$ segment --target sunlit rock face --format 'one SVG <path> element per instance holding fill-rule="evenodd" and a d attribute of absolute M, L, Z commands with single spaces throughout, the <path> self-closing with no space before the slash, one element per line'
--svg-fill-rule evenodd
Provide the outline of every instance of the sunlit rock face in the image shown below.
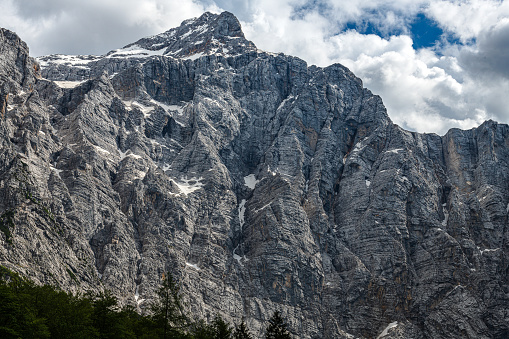
<path fill-rule="evenodd" d="M 508 212 L 509 208 L 509 127 L 490 121 L 470 131 L 451 130 L 444 136 L 407 132 L 391 122 L 380 97 L 372 94 L 346 67 L 337 64 L 324 68 L 308 65 L 300 58 L 260 51 L 244 37 L 239 22 L 232 14 L 226 12 L 184 21 L 180 27 L 141 40 L 102 56 L 53 56 L 31 59 L 26 45 L 12 32 L 0 29 L 0 263 L 40 283 L 56 284 L 71 292 L 109 289 L 125 304 L 132 304 L 142 312 L 149 304 L 164 272 L 172 272 L 181 284 L 191 313 L 208 320 L 218 312 L 228 321 L 239 321 L 243 315 L 252 332 L 261 336 L 272 313 L 279 309 L 297 338 L 506 338 L 509 334 Z"/>

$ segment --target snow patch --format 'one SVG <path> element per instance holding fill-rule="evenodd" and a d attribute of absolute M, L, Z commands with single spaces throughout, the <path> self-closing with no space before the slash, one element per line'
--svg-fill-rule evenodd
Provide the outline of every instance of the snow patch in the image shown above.
<path fill-rule="evenodd" d="M 41 58 L 36 58 L 42 68 L 52 64 L 71 65 L 80 68 L 88 69 L 89 67 L 83 65 L 96 61 L 102 58 L 101 56 L 92 56 L 68 55 L 56 54 L 58 55 L 53 55 Z"/>
<path fill-rule="evenodd" d="M 357 153 L 363 150 L 366 146 L 365 144 L 364 146 L 362 141 L 361 141 L 357 143 L 354 148 L 351 152 L 352 153 Z"/>
<path fill-rule="evenodd" d="M 277 173 L 277 169 L 276 167 L 276 171 L 272 171 L 270 168 L 270 167 L 269 165 L 267 171 L 273 175 L 271 176 L 275 176 Z"/>
<path fill-rule="evenodd" d="M 127 152 L 123 152 L 119 150 L 118 150 L 120 157 L 120 161 L 127 157 L 131 157 L 136 159 L 140 159 L 141 157 L 142 156 L 132 153 L 132 151 L 130 150 L 125 151 Z"/>
<path fill-rule="evenodd" d="M 192 264 L 188 262 L 186 262 L 186 265 L 199 271 L 200 269 L 196 264 Z"/>
<path fill-rule="evenodd" d="M 256 180 L 255 174 L 249 174 L 249 175 L 244 177 L 245 186 L 246 186 L 251 189 L 254 189 L 256 185 L 259 181 L 260 180 Z"/>
<path fill-rule="evenodd" d="M 142 180 L 145 176 L 147 173 L 147 171 L 143 171 L 135 170 L 135 174 L 134 179 L 140 179 Z"/>
<path fill-rule="evenodd" d="M 107 58 L 142 58 L 160 55 L 164 55 L 163 54 L 165 50 L 164 48 L 154 51 L 145 49 L 138 45 L 134 45 L 127 48 L 119 49 L 114 52 L 106 57 Z"/>
<path fill-rule="evenodd" d="M 143 113 L 145 118 L 148 118 L 151 114 L 150 112 L 154 110 L 154 107 L 149 106 L 145 106 L 142 104 L 135 101 L 132 101 L 131 104 L 131 106 L 134 105 L 138 107 L 142 112 Z"/>
<path fill-rule="evenodd" d="M 167 112 L 170 111 L 177 111 L 178 115 L 183 115 L 183 106 L 174 105 L 170 105 L 151 99 L 150 102 L 161 107 L 162 108 Z M 175 120 L 176 122 L 182 126 L 184 126 L 183 124 Z"/>
<path fill-rule="evenodd" d="M 258 209 L 253 212 L 256 213 L 263 210 L 271 205 L 272 202 L 269 202 L 269 203 Z"/>
<path fill-rule="evenodd" d="M 199 58 L 205 54 L 203 52 L 199 52 L 201 53 L 198 53 L 184 57 L 181 59 L 188 60 L 195 60 Z"/>
<path fill-rule="evenodd" d="M 182 127 L 186 127 L 184 126 L 186 125 L 176 119 L 174 119 L 175 122 Z"/>
<path fill-rule="evenodd" d="M 239 205 L 239 209 L 238 207 L 240 225 L 241 229 L 245 223 L 245 213 L 246 209 L 245 207 L 246 199 L 242 199 L 241 203 Z"/>
<path fill-rule="evenodd" d="M 480 250 L 481 254 L 482 254 L 486 252 L 494 252 L 499 250 L 501 248 L 496 248 L 492 249 L 486 248 L 488 249 Z M 478 249 L 480 249 L 479 246 Z"/>
<path fill-rule="evenodd" d="M 389 334 L 389 330 L 396 327 L 398 324 L 397 320 L 396 322 L 393 322 L 388 325 L 377 338 L 378 339 L 382 338 Z"/>
<path fill-rule="evenodd" d="M 507 213 L 509 213 L 509 202 L 506 209 Z"/>
<path fill-rule="evenodd" d="M 240 264 L 238 265 L 244 266 L 241 261 L 242 259 L 242 257 L 237 254 L 236 253 L 237 248 L 238 250 L 239 245 L 237 245 L 235 249 L 233 251 L 233 258 Z"/>
<path fill-rule="evenodd" d="M 442 222 L 442 226 L 445 227 L 446 227 L 448 222 L 449 214 L 446 208 L 443 209 L 444 216 L 444 220 Z M 445 203 L 443 206 L 445 207 L 444 205 L 446 205 Z"/>
<path fill-rule="evenodd" d="M 181 48 L 177 50 L 172 52 L 169 52 L 165 55 L 174 55 L 179 53 L 180 51 L 181 53 L 182 48 Z"/>
<path fill-rule="evenodd" d="M 241 263 L 242 257 L 238 255 L 234 252 L 233 251 L 233 256 L 235 260 L 237 260 L 240 265 L 243 266 L 242 261 Z"/>
<path fill-rule="evenodd" d="M 189 179 L 185 179 L 181 178 L 181 182 L 180 183 L 175 180 L 171 179 L 178 187 L 181 192 L 186 196 L 191 193 L 203 187 L 205 185 L 200 181 L 204 179 L 202 177 L 198 178 L 192 177 L 194 178 Z"/>
<path fill-rule="evenodd" d="M 168 105 L 168 106 L 170 110 L 174 110 L 178 112 L 178 115 L 183 115 L 183 107 L 175 105 Z"/>
<path fill-rule="evenodd" d="M 371 184 L 370 180 L 367 180 L 366 178 L 365 183 L 368 188 L 369 188 Z"/>
<path fill-rule="evenodd" d="M 192 29 L 185 33 L 180 36 L 181 41 L 190 35 L 194 33 L 199 33 L 203 32 L 207 29 L 209 25 L 208 24 L 204 24 Z"/>
<path fill-rule="evenodd" d="M 388 153 L 394 153 L 396 154 L 400 152 L 401 151 L 403 151 L 403 149 L 399 148 L 401 149 L 394 149 L 385 151 Z"/>
<path fill-rule="evenodd" d="M 74 88 L 83 83 L 85 81 L 54 81 L 55 84 L 61 88 Z"/>
<path fill-rule="evenodd" d="M 153 139 L 149 139 L 150 142 L 154 145 L 159 146 L 163 148 L 169 148 L 165 145 L 164 145 Z"/>
<path fill-rule="evenodd" d="M 94 147 L 98 152 L 106 154 L 110 154 L 110 152 L 98 146 L 94 145 Z"/>
<path fill-rule="evenodd" d="M 58 169 L 52 166 L 50 166 L 50 168 L 53 172 L 54 170 L 60 177 L 60 173 L 64 171 L 59 169 Z"/>
<path fill-rule="evenodd" d="M 134 297 L 137 304 L 138 305 L 139 305 L 144 301 L 146 300 L 144 299 L 140 299 L 139 296 L 139 286 L 136 286 L 135 294 Z"/>
<path fill-rule="evenodd" d="M 204 97 L 204 100 L 208 101 L 216 105 L 217 106 L 222 107 L 220 103 L 217 100 L 206 97 L 205 99 Z M 207 78 L 209 77 L 207 76 L 201 76 L 206 79 Z"/>
<path fill-rule="evenodd" d="M 284 99 L 278 107 L 277 110 L 278 110 L 282 107 L 288 102 L 291 100 L 293 100 L 295 97 L 293 95 L 289 95 L 286 99 Z"/>

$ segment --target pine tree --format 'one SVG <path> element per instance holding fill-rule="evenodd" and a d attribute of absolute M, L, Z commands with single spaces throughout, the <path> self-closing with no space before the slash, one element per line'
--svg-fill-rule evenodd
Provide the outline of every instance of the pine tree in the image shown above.
<path fill-rule="evenodd" d="M 79 295 L 73 295 L 49 286 L 41 286 L 36 289 L 34 296 L 38 301 L 33 305 L 37 305 L 38 313 L 46 319 L 46 322 L 51 334 L 51 338 L 93 338 L 98 337 L 98 331 L 94 326 L 92 317 L 94 309 L 92 299 Z"/>
<path fill-rule="evenodd" d="M 161 337 L 165 339 L 170 338 L 183 338 L 187 329 L 192 324 L 184 309 L 183 301 L 180 291 L 180 287 L 171 274 L 172 273 L 167 273 L 163 278 L 162 285 L 156 293 L 158 298 L 156 302 L 151 305 L 151 309 L 153 313 L 153 320 L 158 328 Z"/>
<path fill-rule="evenodd" d="M 236 339 L 253 339 L 253 338 L 249 332 L 243 318 L 242 318 L 241 322 L 237 327 L 236 325 L 235 330 L 233 334 L 233 338 Z"/>
<path fill-rule="evenodd" d="M 223 320 L 221 316 L 217 314 L 214 319 L 212 323 L 212 327 L 214 332 L 214 339 L 230 339 L 232 335 L 233 330 L 231 326 Z"/>
<path fill-rule="evenodd" d="M 282 318 L 279 311 L 275 311 L 273 315 L 269 321 L 269 325 L 266 331 L 266 339 L 292 339 L 287 329 L 287 325 Z"/>
<path fill-rule="evenodd" d="M 46 320 L 38 314 L 36 305 L 37 301 L 34 297 L 34 291 L 38 288 L 32 283 L 0 265 L 0 338 L 50 338 L 50 333 L 46 324 Z"/>
<path fill-rule="evenodd" d="M 107 291 L 100 293 L 92 299 L 93 310 L 92 317 L 93 323 L 99 334 L 99 338 L 107 339 L 122 338 L 132 338 L 136 336 L 130 329 L 128 324 L 129 320 L 126 313 L 120 311 L 117 299 L 108 289 Z"/>
<path fill-rule="evenodd" d="M 190 327 L 190 338 L 195 339 L 211 339 L 215 338 L 215 330 L 212 324 L 208 324 L 202 319 L 198 319 L 200 320 L 195 320 L 191 326 Z"/>

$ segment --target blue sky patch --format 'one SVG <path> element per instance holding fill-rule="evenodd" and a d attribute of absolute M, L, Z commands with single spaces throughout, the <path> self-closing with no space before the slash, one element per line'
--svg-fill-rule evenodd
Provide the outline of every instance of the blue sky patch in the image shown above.
<path fill-rule="evenodd" d="M 409 17 L 406 21 L 408 27 L 398 26 L 388 27 L 386 26 L 380 27 L 377 21 L 367 20 L 351 22 L 346 23 L 343 30 L 354 30 L 362 34 L 374 34 L 386 39 L 394 35 L 410 34 L 413 40 L 413 48 L 416 50 L 421 48 L 440 47 L 443 43 L 456 44 L 461 44 L 460 40 L 456 37 L 448 32 L 442 30 L 434 20 L 430 19 L 423 13 L 418 13 L 412 21 Z M 383 12 L 372 12 L 366 17 L 371 18 L 383 17 L 386 14 Z"/>
<path fill-rule="evenodd" d="M 413 40 L 413 48 L 416 49 L 432 47 L 441 41 L 444 31 L 432 20 L 427 17 L 422 13 L 419 13 L 411 24 L 410 29 L 411 36 Z"/>
<path fill-rule="evenodd" d="M 362 34 L 374 34 L 379 36 L 383 38 L 388 38 L 393 35 L 399 35 L 404 33 L 404 29 L 401 27 L 391 27 L 389 31 L 385 30 L 387 29 L 381 30 L 379 26 L 370 21 L 363 21 L 361 22 L 348 22 L 345 27 L 345 30 L 354 30 Z"/>

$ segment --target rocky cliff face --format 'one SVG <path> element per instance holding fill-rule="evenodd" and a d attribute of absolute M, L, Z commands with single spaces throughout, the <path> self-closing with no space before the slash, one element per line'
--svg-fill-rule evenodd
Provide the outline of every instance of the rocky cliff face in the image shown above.
<path fill-rule="evenodd" d="M 297 338 L 506 338 L 509 334 L 509 126 L 489 121 L 471 131 L 451 130 L 444 136 L 407 132 L 391 122 L 380 98 L 361 86 L 363 82 L 338 63 L 321 69 L 292 56 L 262 52 L 244 37 L 237 19 L 228 12 L 184 21 L 179 27 L 100 56 L 48 56 L 35 60 L 29 57 L 26 45 L 12 32 L 0 29 L 0 231 L 0 263 L 38 282 L 56 284 L 69 291 L 110 289 L 124 302 L 144 309 L 164 272 L 171 271 L 182 284 L 192 312 L 206 319 L 219 312 L 230 321 L 244 316 L 251 329 L 260 335 L 273 310 L 280 310 Z"/>

